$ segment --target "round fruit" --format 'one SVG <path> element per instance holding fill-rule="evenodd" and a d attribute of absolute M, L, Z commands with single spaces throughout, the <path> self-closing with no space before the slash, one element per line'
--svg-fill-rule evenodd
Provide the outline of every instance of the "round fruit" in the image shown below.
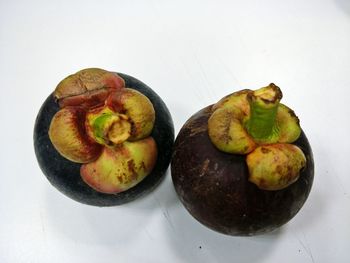
<path fill-rule="evenodd" d="M 49 96 L 43 104 L 37 116 L 34 131 L 34 148 L 40 168 L 53 186 L 72 199 L 85 204 L 97 206 L 110 206 L 123 204 L 151 191 L 155 188 L 164 176 L 170 161 L 174 137 L 174 129 L 171 116 L 166 106 L 160 97 L 151 89 L 139 80 L 125 74 L 110 72 L 100 69 L 93 68 L 83 70 L 69 76 L 59 83 L 54 93 Z"/>
<path fill-rule="evenodd" d="M 278 102 L 282 96 L 278 87 L 272 85 L 256 91 L 246 90 L 234 93 L 220 100 L 217 104 L 206 107 L 195 114 L 187 121 L 180 131 L 175 142 L 171 168 L 173 182 L 177 193 L 181 201 L 192 216 L 200 222 L 211 229 L 225 234 L 245 236 L 269 232 L 283 225 L 296 215 L 306 201 L 311 189 L 314 173 L 314 166 L 312 152 L 306 136 L 299 127 L 299 121 L 292 110 Z M 263 103 L 256 106 L 257 100 Z M 276 90 L 274 94 L 270 89 Z"/>

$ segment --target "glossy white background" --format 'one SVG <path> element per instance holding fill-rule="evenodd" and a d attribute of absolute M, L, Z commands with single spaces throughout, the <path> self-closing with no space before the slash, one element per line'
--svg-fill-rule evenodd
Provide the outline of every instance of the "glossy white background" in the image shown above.
<path fill-rule="evenodd" d="M 0 1 L 0 179 L 0 262 L 107 262 L 324 262 L 350 262 L 350 142 L 349 138 L 350 122 L 349 92 L 350 86 L 350 4 L 349 0 L 231 1 L 163 1 L 159 0 L 139 1 L 93 0 L 75 1 Z M 152 193 L 134 202 L 119 207 L 99 208 L 82 205 L 67 198 L 51 186 L 38 167 L 34 153 L 32 140 L 34 121 L 41 104 L 59 81 L 67 75 L 85 67 L 99 67 L 133 75 L 152 87 L 166 102 L 172 114 L 177 134 L 183 123 L 195 112 L 231 92 L 245 88 L 255 89 L 272 82 L 280 86 L 284 93 L 283 102 L 296 111 L 313 148 L 316 166 L 314 186 L 307 202 L 299 214 L 285 226 L 271 234 L 249 238 L 224 236 L 207 229 L 195 221 L 179 202 L 173 188 L 169 171 L 161 185 Z"/>

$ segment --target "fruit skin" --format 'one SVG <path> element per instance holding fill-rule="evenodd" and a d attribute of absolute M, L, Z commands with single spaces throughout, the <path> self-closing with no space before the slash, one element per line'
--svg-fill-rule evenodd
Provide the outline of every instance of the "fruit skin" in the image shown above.
<path fill-rule="evenodd" d="M 293 184 L 282 190 L 273 191 L 261 190 L 255 185 L 247 180 L 249 175 L 245 160 L 246 156 L 226 153 L 220 151 L 214 146 L 209 137 L 207 125 L 209 117 L 212 113 L 210 105 L 195 114 L 184 124 L 175 141 L 171 167 L 172 180 L 179 198 L 191 215 L 204 225 L 214 230 L 228 235 L 247 236 L 269 232 L 283 225 L 296 215 L 305 202 L 310 192 L 314 175 L 314 163 L 311 149 L 304 132 L 293 144 L 299 146 L 305 155 L 307 161 L 306 167 L 301 171 L 299 179 Z"/>
<path fill-rule="evenodd" d="M 52 94 L 46 99 L 38 113 L 34 129 L 34 147 L 36 156 L 41 169 L 52 185 L 64 194 L 73 199 L 84 204 L 99 206 L 111 206 L 120 205 L 131 201 L 153 190 L 160 182 L 163 179 L 170 162 L 174 138 L 174 128 L 172 119 L 170 113 L 162 99 L 149 87 L 135 78 L 121 73 L 117 73 L 126 81 L 126 87 L 134 89 L 142 93 L 152 102 L 156 115 L 155 124 L 151 136 L 155 139 L 158 150 L 158 155 L 157 162 L 152 172 L 143 180 L 138 184 L 130 189 L 121 193 L 115 194 L 108 194 L 100 193 L 91 188 L 81 179 L 80 172 L 81 164 L 74 163 L 64 158 L 56 151 L 51 142 L 48 135 L 48 131 L 52 117 L 59 109 L 59 105 L 56 103 Z"/>

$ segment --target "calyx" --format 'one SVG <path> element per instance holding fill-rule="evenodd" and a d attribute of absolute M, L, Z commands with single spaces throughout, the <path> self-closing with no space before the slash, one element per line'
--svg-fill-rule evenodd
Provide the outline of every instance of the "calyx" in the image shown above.
<path fill-rule="evenodd" d="M 154 139 L 150 136 L 155 122 L 155 112 L 152 104 L 147 97 L 135 90 L 125 87 L 125 82 L 118 74 L 95 68 L 83 70 L 69 76 L 59 83 L 54 93 L 56 99 L 61 108 L 54 116 L 50 124 L 49 135 L 51 141 L 58 152 L 64 157 L 74 162 L 82 163 L 80 174 L 83 180 L 98 192 L 113 194 L 127 190 L 137 184 L 151 172 L 157 160 L 157 147 Z"/>
<path fill-rule="evenodd" d="M 301 133 L 301 129 L 299 124 L 299 120 L 293 111 L 279 102 L 282 98 L 282 93 L 279 87 L 271 83 L 269 86 L 256 90 L 243 90 L 232 94 L 225 97 L 213 106 L 212 110 L 212 114 L 208 121 L 208 134 L 213 144 L 220 150 L 227 153 L 247 155 L 246 160 L 249 172 L 249 180 L 260 188 L 266 190 L 279 190 L 285 188 L 298 179 L 300 172 L 306 165 L 306 159 L 302 151 L 297 146 L 290 144 L 298 139 Z"/>

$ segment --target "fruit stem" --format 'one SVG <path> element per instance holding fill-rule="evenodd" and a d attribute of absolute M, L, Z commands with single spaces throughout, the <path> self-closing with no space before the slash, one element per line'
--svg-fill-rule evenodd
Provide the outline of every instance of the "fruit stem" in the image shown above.
<path fill-rule="evenodd" d="M 258 141 L 267 139 L 271 137 L 276 130 L 276 117 L 279 104 L 282 94 L 281 90 L 275 84 L 271 83 L 270 85 L 254 91 L 248 95 L 248 99 L 250 106 L 250 115 L 249 119 L 245 123 L 245 127 L 248 132 L 254 139 Z"/>
<path fill-rule="evenodd" d="M 99 143 L 107 145 L 118 144 L 123 142 L 129 138 L 131 130 L 131 125 L 128 121 L 128 117 L 126 115 L 115 113 L 104 113 L 96 118 L 93 122 L 92 127 L 95 140 Z"/>

